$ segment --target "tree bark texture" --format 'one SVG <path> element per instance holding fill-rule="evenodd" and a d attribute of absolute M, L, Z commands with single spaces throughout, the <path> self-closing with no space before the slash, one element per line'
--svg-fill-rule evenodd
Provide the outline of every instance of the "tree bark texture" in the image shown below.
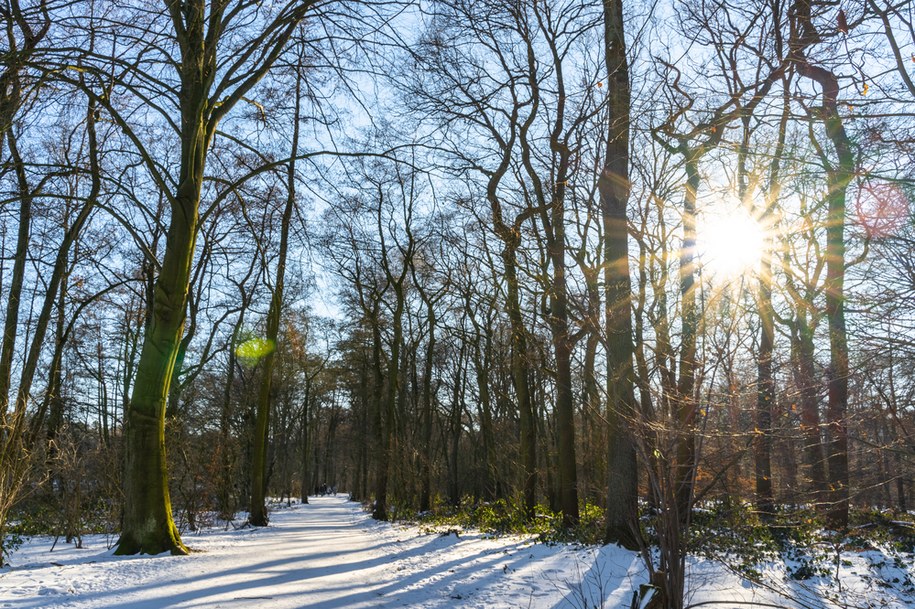
<path fill-rule="evenodd" d="M 608 115 L 606 156 L 598 182 L 603 225 L 604 281 L 604 317 L 606 333 L 607 367 L 608 477 L 605 539 L 609 542 L 617 542 L 631 548 L 637 546 L 637 466 L 632 424 L 637 411 L 634 392 L 633 345 L 631 313 L 632 301 L 628 248 L 628 222 L 627 209 L 630 190 L 629 171 L 630 91 L 628 63 L 624 33 L 622 0 L 603 0 L 605 61 L 608 89 Z"/>

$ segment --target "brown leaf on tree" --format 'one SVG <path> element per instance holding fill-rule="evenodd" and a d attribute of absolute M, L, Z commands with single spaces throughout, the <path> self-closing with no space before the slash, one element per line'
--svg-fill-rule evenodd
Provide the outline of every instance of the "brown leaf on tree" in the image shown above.
<path fill-rule="evenodd" d="M 838 31 L 842 33 L 847 35 L 849 31 L 846 16 L 843 9 L 840 8 L 838 14 L 837 23 L 837 27 Z"/>

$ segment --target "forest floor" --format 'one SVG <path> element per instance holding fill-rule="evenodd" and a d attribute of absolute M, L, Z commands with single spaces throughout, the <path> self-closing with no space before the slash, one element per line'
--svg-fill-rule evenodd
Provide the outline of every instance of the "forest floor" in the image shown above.
<path fill-rule="evenodd" d="M 12 567 L 0 568 L 0 609 L 128 607 L 132 609 L 205 608 L 335 609 L 339 608 L 498 609 L 583 609 L 629 607 L 633 590 L 646 578 L 640 555 L 613 546 L 595 547 L 539 543 L 533 538 L 506 536 L 494 538 L 471 531 L 443 534 L 416 527 L 374 522 L 356 504 L 339 497 L 316 497 L 308 504 L 274 510 L 269 528 L 213 529 L 183 538 L 194 551 L 187 557 L 114 557 L 103 536 L 85 536 L 83 550 L 61 543 L 50 553 L 53 538 L 32 538 L 11 556 Z M 837 562 L 840 578 L 818 577 L 799 583 L 784 576 L 784 565 L 761 566 L 771 589 L 751 584 L 718 562 L 705 559 L 690 560 L 688 603 L 713 602 L 722 609 L 742 607 L 743 601 L 809 608 L 846 607 L 915 607 L 915 597 L 898 582 L 909 582 L 914 569 L 911 560 L 873 567 L 881 557 L 848 552 Z"/>

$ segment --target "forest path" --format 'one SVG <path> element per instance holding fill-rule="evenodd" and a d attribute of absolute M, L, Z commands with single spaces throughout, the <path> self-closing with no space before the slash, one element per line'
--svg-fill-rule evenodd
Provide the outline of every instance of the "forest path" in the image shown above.
<path fill-rule="evenodd" d="M 414 527 L 401 527 L 372 521 L 359 506 L 340 497 L 314 497 L 309 504 L 273 511 L 269 528 L 208 532 L 183 538 L 195 552 L 185 557 L 114 557 L 99 537 L 86 538 L 88 549 L 77 550 L 67 547 L 48 554 L 49 539 L 32 541 L 11 557 L 15 568 L 0 570 L 0 608 L 26 609 L 127 607 L 131 609 L 204 608 L 336 609 L 341 608 L 534 608 L 553 609 L 592 606 L 602 597 L 609 608 L 628 604 L 635 575 L 641 571 L 637 556 L 619 549 L 595 561 L 596 550 L 534 544 L 531 539 L 512 537 L 489 539 L 479 534 L 448 535 L 426 534 Z"/>

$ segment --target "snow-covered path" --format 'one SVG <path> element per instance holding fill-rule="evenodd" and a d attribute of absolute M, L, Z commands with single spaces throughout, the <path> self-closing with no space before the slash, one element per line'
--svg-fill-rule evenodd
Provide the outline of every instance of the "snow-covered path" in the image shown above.
<path fill-rule="evenodd" d="M 77 550 L 67 547 L 49 554 L 50 540 L 35 540 L 12 556 L 14 568 L 0 570 L 0 606 L 18 609 L 128 607 L 132 609 L 246 607 L 331 609 L 342 608 L 516 608 L 575 609 L 599 605 L 602 597 L 606 607 L 627 606 L 642 569 L 637 555 L 613 548 L 598 550 L 534 544 L 528 539 L 514 537 L 489 539 L 477 534 L 443 536 L 371 521 L 356 505 L 341 498 L 318 497 L 312 503 L 273 512 L 269 528 L 187 535 L 184 540 L 195 552 L 186 557 L 114 557 L 99 538 L 86 538 L 87 549 Z"/>
<path fill-rule="evenodd" d="M 645 576 L 639 556 L 611 545 L 598 548 L 536 544 L 530 538 L 510 537 L 490 539 L 478 533 L 444 536 L 411 527 L 373 522 L 357 505 L 341 498 L 318 497 L 312 503 L 274 511 L 269 528 L 208 532 L 183 538 L 195 552 L 186 557 L 114 557 L 101 536 L 85 537 L 85 550 L 64 546 L 50 553 L 52 539 L 36 537 L 12 555 L 13 568 L 0 569 L 0 609 L 198 608 L 291 609 L 391 609 L 404 607 L 422 609 L 612 609 L 629 607 L 633 589 Z M 802 582 L 786 577 L 785 565 L 775 561 L 759 567 L 766 571 L 770 590 L 753 586 L 713 560 L 689 558 L 688 600 L 693 603 L 713 601 L 720 607 L 735 609 L 762 602 L 787 607 L 881 607 L 885 609 L 912 609 L 915 605 L 915 570 L 911 554 L 897 557 L 874 551 L 855 551 L 842 554 L 840 587 L 833 578 L 815 578 Z M 787 599 L 804 599 L 802 605 Z"/>

